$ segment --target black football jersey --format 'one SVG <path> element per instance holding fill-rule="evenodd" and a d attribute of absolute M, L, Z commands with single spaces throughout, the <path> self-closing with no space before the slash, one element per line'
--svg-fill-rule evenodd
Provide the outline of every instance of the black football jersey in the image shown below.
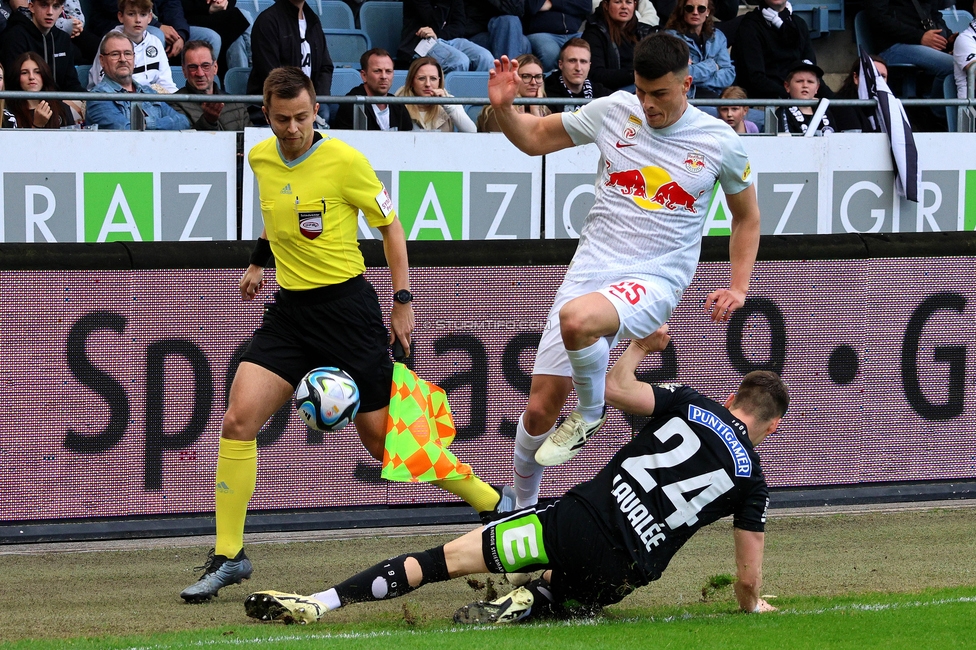
<path fill-rule="evenodd" d="M 723 406 L 686 386 L 654 386 L 656 404 L 653 418 L 593 479 L 570 490 L 569 495 L 583 503 L 614 545 L 627 550 L 648 581 L 657 580 L 676 552 L 698 529 L 728 515 L 733 515 L 734 527 L 748 531 L 763 532 L 768 502 L 768 491 L 758 458 L 748 437 L 746 427 Z"/>

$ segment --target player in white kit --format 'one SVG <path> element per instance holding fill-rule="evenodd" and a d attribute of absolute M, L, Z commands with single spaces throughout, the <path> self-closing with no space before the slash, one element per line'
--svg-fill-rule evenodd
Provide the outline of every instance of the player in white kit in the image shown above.
<path fill-rule="evenodd" d="M 744 302 L 758 249 L 760 216 L 749 163 L 738 136 L 724 123 L 687 104 L 689 49 L 680 39 L 660 32 L 640 41 L 634 53 L 636 95 L 620 92 L 594 101 L 575 112 L 539 117 L 513 110 L 518 83 L 518 63 L 502 57 L 490 74 L 489 95 L 503 132 L 515 146 L 529 155 L 540 155 L 595 141 L 601 151 L 600 170 L 595 189 L 595 202 L 583 225 L 578 248 L 552 306 L 536 357 L 528 405 L 518 424 L 514 457 L 514 481 L 520 508 L 536 503 L 544 467 L 569 461 L 605 421 L 605 381 L 610 349 L 622 338 L 645 338 L 665 323 L 693 277 L 699 259 L 702 228 L 716 180 L 721 184 L 732 216 L 730 249 L 731 283 L 709 295 L 704 308 L 714 322 L 725 322 Z M 555 422 L 572 388 L 576 389 L 579 405 L 553 434 Z"/>

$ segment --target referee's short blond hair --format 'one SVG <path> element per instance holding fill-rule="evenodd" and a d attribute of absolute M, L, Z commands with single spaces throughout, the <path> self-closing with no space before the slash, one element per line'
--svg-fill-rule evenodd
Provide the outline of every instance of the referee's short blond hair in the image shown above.
<path fill-rule="evenodd" d="M 272 70 L 264 82 L 263 91 L 263 101 L 266 109 L 270 108 L 271 97 L 282 99 L 293 99 L 300 96 L 303 90 L 307 92 L 313 104 L 315 103 L 315 89 L 311 80 L 300 68 L 293 66 L 283 66 Z"/>

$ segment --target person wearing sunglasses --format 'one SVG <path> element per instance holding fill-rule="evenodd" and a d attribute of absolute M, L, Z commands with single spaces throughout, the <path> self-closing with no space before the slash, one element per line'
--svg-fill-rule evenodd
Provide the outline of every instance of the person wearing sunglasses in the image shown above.
<path fill-rule="evenodd" d="M 725 88 L 732 84 L 735 78 L 735 70 L 728 52 L 727 40 L 722 32 L 715 29 L 712 0 L 686 0 L 677 4 L 666 25 L 666 29 L 686 42 L 690 52 L 690 62 L 689 71 L 693 80 L 693 84 L 688 94 L 689 98 L 717 98 Z"/>
<path fill-rule="evenodd" d="M 546 97 L 544 86 L 545 77 L 541 61 L 533 55 L 527 54 L 517 57 L 519 77 L 519 86 L 516 97 Z M 501 132 L 501 128 L 498 123 L 492 107 L 487 105 L 478 117 L 477 132 Z M 552 112 L 548 107 L 539 105 L 519 105 L 514 108 L 521 113 L 527 112 L 539 117 L 547 116 Z"/>
<path fill-rule="evenodd" d="M 600 5 L 587 25 L 582 37 L 591 45 L 591 63 L 590 78 L 612 90 L 626 89 L 633 90 L 634 82 L 633 54 L 636 43 L 656 29 L 638 21 L 635 11 L 636 5 L 635 0 L 602 0 Z"/>

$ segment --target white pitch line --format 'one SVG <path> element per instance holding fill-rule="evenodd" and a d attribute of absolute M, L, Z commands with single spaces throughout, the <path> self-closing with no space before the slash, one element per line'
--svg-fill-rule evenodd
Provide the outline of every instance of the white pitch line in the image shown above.
<path fill-rule="evenodd" d="M 337 640 L 383 638 L 405 635 L 412 635 L 450 634 L 496 631 L 502 627 L 453 627 L 441 630 L 405 631 L 395 633 L 390 631 L 337 633 L 280 636 L 268 638 L 234 639 L 214 639 L 175 645 L 165 644 L 145 646 L 131 646 L 123 650 L 169 650 L 174 648 L 197 647 L 214 648 L 224 646 L 232 647 L 274 645 L 295 641 L 312 640 Z M 896 603 L 853 603 L 809 610 L 785 609 L 764 615 L 795 616 L 812 616 L 844 611 L 875 612 L 966 603 L 976 603 L 976 597 L 963 596 L 956 598 Z M 741 614 L 730 612 L 700 615 L 686 614 L 657 618 L 630 617 L 621 619 L 576 619 L 551 623 L 528 624 L 519 627 L 529 628 L 562 627 L 577 627 L 635 622 L 671 623 L 682 621 L 723 618 Z"/>

